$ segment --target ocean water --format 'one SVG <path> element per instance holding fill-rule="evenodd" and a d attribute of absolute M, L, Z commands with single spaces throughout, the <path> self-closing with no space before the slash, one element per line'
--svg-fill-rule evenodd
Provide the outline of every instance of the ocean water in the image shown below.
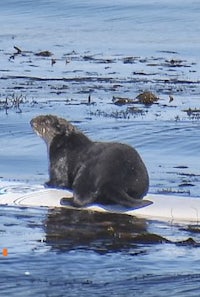
<path fill-rule="evenodd" d="M 32 131 L 29 123 L 32 117 L 44 113 L 58 114 L 70 120 L 94 140 L 107 141 L 118 141 L 130 144 L 138 150 L 146 164 L 150 175 L 150 192 L 182 195 L 200 198 L 200 165 L 199 123 L 200 115 L 199 105 L 200 83 L 199 39 L 200 29 L 199 17 L 200 7 L 199 1 L 180 0 L 174 1 L 133 1 L 129 0 L 105 1 L 76 0 L 72 1 L 50 0 L 23 1 L 17 0 L 8 0 L 0 2 L 0 142 L 0 194 L 12 190 L 34 189 L 41 186 L 48 178 L 48 160 L 45 144 Z M 199 266 L 199 226 L 183 226 L 145 220 L 117 215 L 106 215 L 57 209 L 33 208 L 24 208 L 0 206 L 0 251 L 7 247 L 8 256 L 0 255 L 0 296 L 86 296 L 90 295 L 107 296 L 169 296 L 199 296 L 200 271 Z M 123 98 L 134 99 L 143 91 L 151 91 L 160 98 L 155 104 L 149 105 L 134 103 L 117 105 L 115 100 Z M 45 50 L 49 52 L 46 56 L 42 55 Z M 91 104 L 87 103 L 90 94 Z"/>

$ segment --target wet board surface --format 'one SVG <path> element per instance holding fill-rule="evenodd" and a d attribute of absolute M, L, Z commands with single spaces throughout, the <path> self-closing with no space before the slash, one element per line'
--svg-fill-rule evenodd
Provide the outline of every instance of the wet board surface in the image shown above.
<path fill-rule="evenodd" d="M 118 205 L 107 205 L 93 204 L 81 209 L 94 211 L 118 213 L 141 217 L 153 220 L 157 220 L 175 222 L 181 222 L 197 224 L 200 220 L 200 198 L 194 197 L 187 197 L 167 195 L 149 194 L 143 199 L 145 204 L 141 207 L 133 208 L 128 208 Z M 34 191 L 26 193 L 13 193 L 5 192 L 0 195 L 0 205 L 11 205 L 33 207 L 48 207 L 52 208 L 57 207 L 74 208 L 68 203 L 63 203 L 66 197 L 69 202 L 72 197 L 72 192 L 64 190 L 52 189 L 41 189 L 43 190 Z"/>

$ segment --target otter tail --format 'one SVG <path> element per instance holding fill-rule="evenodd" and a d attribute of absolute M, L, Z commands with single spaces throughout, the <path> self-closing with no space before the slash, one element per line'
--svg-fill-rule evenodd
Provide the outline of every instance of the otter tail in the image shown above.
<path fill-rule="evenodd" d="M 146 206 L 152 204 L 152 202 L 148 201 L 149 200 L 135 198 L 131 196 L 123 190 L 117 190 L 114 189 L 110 192 L 109 196 L 109 200 L 114 202 L 116 204 L 122 205 L 126 207 L 134 208 L 138 208 Z"/>

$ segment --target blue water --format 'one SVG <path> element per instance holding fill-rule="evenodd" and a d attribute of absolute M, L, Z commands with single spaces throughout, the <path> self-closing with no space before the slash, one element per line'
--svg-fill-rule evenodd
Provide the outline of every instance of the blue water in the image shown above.
<path fill-rule="evenodd" d="M 120 0 L 114 1 L 85 1 L 38 0 L 32 1 L 9 0 L 0 2 L 0 89 L 0 193 L 14 187 L 20 188 L 40 186 L 48 179 L 48 162 L 45 144 L 32 132 L 29 122 L 33 116 L 43 113 L 54 113 L 69 119 L 93 139 L 125 142 L 137 148 L 146 164 L 150 175 L 150 192 L 161 193 L 200 197 L 199 138 L 199 74 L 200 26 L 199 19 L 200 5 L 199 1 L 180 0 L 174 1 L 143 1 Z M 0 296 L 86 296 L 90 295 L 107 296 L 139 296 L 199 296 L 200 271 L 199 266 L 199 225 L 192 229 L 188 227 L 115 216 L 86 215 L 81 212 L 69 212 L 61 210 L 49 210 L 42 208 L 17 208 L 0 206 L 0 251 L 4 248 L 8 248 L 8 257 L 0 256 Z M 160 97 L 159 104 L 148 106 L 137 105 L 139 113 L 130 113 L 129 106 L 115 106 L 112 100 L 113 96 L 133 98 L 144 90 L 152 91 Z M 53 52 L 53 57 L 39 57 L 34 54 L 46 50 Z M 23 100 L 18 107 L 13 101 L 21 96 Z M 87 97 L 91 93 L 92 105 L 87 105 Z M 152 233 L 161 236 L 160 240 L 150 237 Z M 22 50 L 22 54 L 16 54 L 15 45 Z M 5 98 L 8 98 L 9 108 L 5 109 Z M 189 108 L 198 111 L 191 114 L 186 112 Z M 175 99 L 169 104 L 169 95 Z M 133 62 L 125 63 L 130 56 Z M 57 61 L 52 66 L 52 58 Z"/>
<path fill-rule="evenodd" d="M 199 39 L 200 27 L 198 19 L 199 11 L 199 2 L 186 0 L 182 1 L 132 1 L 127 0 L 123 1 L 74 1 L 43 1 L 39 0 L 35 1 L 11 1 L 1 2 L 1 35 L 6 35 L 14 37 L 16 41 L 34 47 L 60 44 L 62 41 L 62 46 L 75 49 L 80 47 L 85 50 L 102 51 L 120 53 L 132 53 L 140 50 L 149 53 L 152 48 L 160 50 L 167 49 L 176 51 L 180 49 L 184 51 L 191 52 L 199 50 Z"/>

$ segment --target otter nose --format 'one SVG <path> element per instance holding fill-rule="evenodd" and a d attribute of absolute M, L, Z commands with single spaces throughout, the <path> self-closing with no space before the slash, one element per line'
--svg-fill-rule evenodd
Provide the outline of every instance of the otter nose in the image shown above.
<path fill-rule="evenodd" d="M 33 118 L 30 122 L 30 124 L 32 128 L 36 128 L 37 126 L 36 122 L 35 122 Z"/>

